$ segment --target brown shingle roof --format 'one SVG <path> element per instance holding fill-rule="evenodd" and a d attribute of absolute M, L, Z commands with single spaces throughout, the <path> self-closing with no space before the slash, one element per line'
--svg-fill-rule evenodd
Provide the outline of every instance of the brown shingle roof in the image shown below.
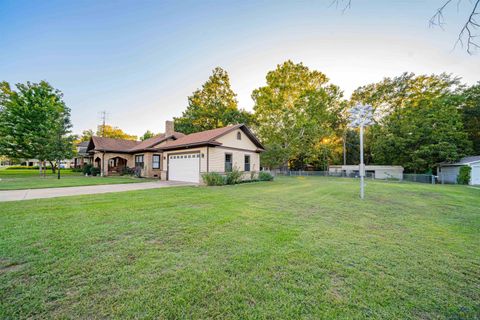
<path fill-rule="evenodd" d="M 92 136 L 90 143 L 87 150 L 107 151 L 124 152 L 128 152 L 128 150 L 134 147 L 140 143 L 139 141 L 126 140 L 109 138 L 102 137 Z"/>
<path fill-rule="evenodd" d="M 138 151 L 145 150 L 151 148 L 169 138 L 178 139 L 185 136 L 183 133 L 175 132 L 173 133 L 175 134 L 168 136 L 164 135 L 166 134 L 161 134 L 145 140 L 139 143 L 129 150 L 130 151 L 135 152 L 133 151 Z"/>
<path fill-rule="evenodd" d="M 236 129 L 242 129 L 257 146 L 260 150 L 264 150 L 264 148 L 249 129 L 243 124 L 238 124 L 236 125 L 232 125 L 221 128 L 204 131 L 187 135 L 174 141 L 170 141 L 165 144 L 161 146 L 161 149 L 169 149 L 185 147 L 189 147 L 208 144 L 215 145 L 221 145 L 221 143 L 217 142 L 216 139 Z"/>
<path fill-rule="evenodd" d="M 132 153 L 142 151 L 168 150 L 172 149 L 193 147 L 203 145 L 220 145 L 222 144 L 215 140 L 236 129 L 241 129 L 254 143 L 258 148 L 259 152 L 265 149 L 258 140 L 248 128 L 242 124 L 238 124 L 216 129 L 209 130 L 187 135 L 181 133 L 175 132 L 174 135 L 165 137 L 164 134 L 150 138 L 144 141 L 133 141 L 99 137 L 93 136 L 88 147 L 88 151 L 94 150 L 101 151 Z M 163 145 L 157 148 L 153 148 L 154 146 L 171 137 L 177 140 L 168 141 Z"/>
<path fill-rule="evenodd" d="M 170 141 L 163 145 L 161 149 L 166 149 L 176 147 L 197 145 L 206 143 L 210 142 L 214 144 L 220 144 L 213 141 L 213 140 L 218 137 L 241 125 L 236 125 L 234 126 L 229 126 L 221 128 L 204 131 L 190 134 L 183 137 L 174 141 Z"/>

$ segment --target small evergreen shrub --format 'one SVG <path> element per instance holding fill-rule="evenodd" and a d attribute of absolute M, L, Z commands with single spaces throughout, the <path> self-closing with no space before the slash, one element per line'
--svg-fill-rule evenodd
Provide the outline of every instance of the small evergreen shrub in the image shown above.
<path fill-rule="evenodd" d="M 91 170 L 93 167 L 93 165 L 91 164 L 85 164 L 82 169 L 83 174 L 90 175 L 91 175 Z"/>
<path fill-rule="evenodd" d="M 83 172 L 83 168 L 71 168 L 71 172 Z"/>
<path fill-rule="evenodd" d="M 459 175 L 457 177 L 457 182 L 458 184 L 462 184 L 464 185 L 469 184 L 471 177 L 471 167 L 467 166 L 464 166 L 460 167 Z"/>
<path fill-rule="evenodd" d="M 227 173 L 226 178 L 226 184 L 231 185 L 240 183 L 242 180 L 242 172 L 240 172 L 237 168 L 233 168 L 232 171 Z"/>
<path fill-rule="evenodd" d="M 139 167 L 135 167 L 133 170 L 134 174 L 137 178 L 141 178 L 142 168 L 138 166 Z"/>
<path fill-rule="evenodd" d="M 122 177 L 124 175 L 133 175 L 135 174 L 135 170 L 134 168 L 124 167 L 123 166 L 121 173 Z"/>
<path fill-rule="evenodd" d="M 258 179 L 261 181 L 272 181 L 274 179 L 273 175 L 269 172 L 263 171 L 261 171 L 258 176 Z"/>
<path fill-rule="evenodd" d="M 96 176 L 100 174 L 100 168 L 94 167 L 92 166 L 90 170 L 90 172 L 92 176 Z"/>
<path fill-rule="evenodd" d="M 211 173 L 206 173 L 202 174 L 202 178 L 204 182 L 207 186 L 220 186 L 225 184 L 225 176 L 224 178 L 221 174 L 214 172 L 209 172 Z"/>

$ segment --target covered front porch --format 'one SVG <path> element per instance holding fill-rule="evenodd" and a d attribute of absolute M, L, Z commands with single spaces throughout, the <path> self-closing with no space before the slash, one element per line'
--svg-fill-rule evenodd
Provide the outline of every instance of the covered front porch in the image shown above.
<path fill-rule="evenodd" d="M 120 175 L 124 170 L 124 169 L 128 167 L 129 161 L 127 157 L 123 157 L 120 155 L 118 155 L 107 157 L 107 154 L 97 154 L 94 158 L 93 163 L 94 167 L 98 168 L 103 176 Z"/>
<path fill-rule="evenodd" d="M 127 159 L 118 156 L 108 160 L 108 164 L 107 171 L 108 175 L 112 175 L 121 174 L 123 171 L 127 166 Z"/>

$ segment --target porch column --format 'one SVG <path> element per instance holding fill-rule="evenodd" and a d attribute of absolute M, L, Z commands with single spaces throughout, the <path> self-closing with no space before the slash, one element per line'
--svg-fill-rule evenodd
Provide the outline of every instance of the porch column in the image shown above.
<path fill-rule="evenodd" d="M 105 163 L 105 152 L 103 152 L 102 155 L 101 173 L 101 176 L 108 176 L 108 164 L 106 168 Z"/>

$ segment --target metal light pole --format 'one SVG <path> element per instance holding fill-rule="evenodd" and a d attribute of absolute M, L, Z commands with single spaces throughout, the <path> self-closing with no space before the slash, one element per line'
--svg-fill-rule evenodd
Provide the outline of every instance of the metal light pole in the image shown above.
<path fill-rule="evenodd" d="M 365 169 L 364 164 L 363 137 L 364 127 L 363 122 L 360 126 L 360 163 L 359 168 L 361 184 L 360 187 L 360 198 L 364 200 L 364 183 Z"/>
<path fill-rule="evenodd" d="M 359 127 L 360 129 L 360 162 L 359 166 L 360 184 L 360 198 L 364 200 L 364 184 L 365 168 L 364 161 L 363 142 L 364 126 L 369 125 L 373 123 L 373 111 L 372 106 L 368 105 L 358 104 L 350 110 L 350 122 L 349 126 L 356 128 Z"/>

